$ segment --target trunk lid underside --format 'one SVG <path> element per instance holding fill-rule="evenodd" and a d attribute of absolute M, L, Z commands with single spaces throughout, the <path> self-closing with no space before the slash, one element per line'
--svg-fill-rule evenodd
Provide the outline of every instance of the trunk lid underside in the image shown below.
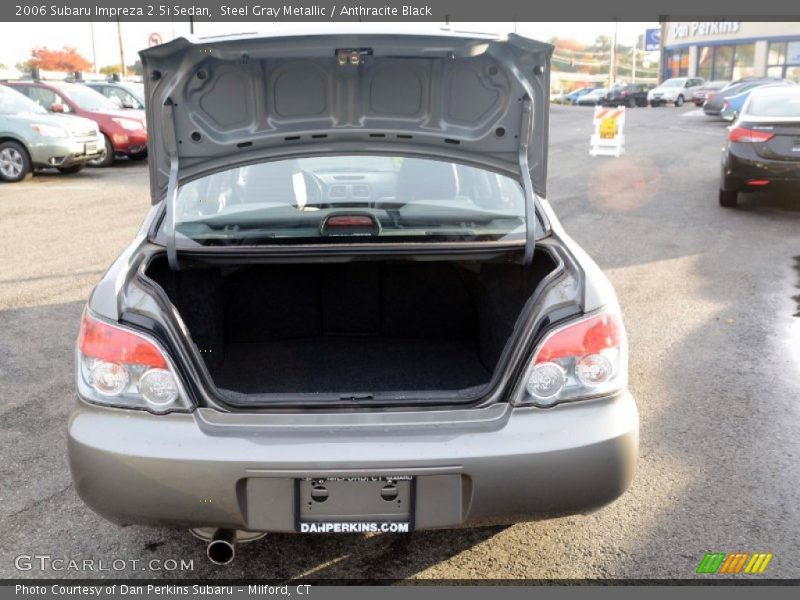
<path fill-rule="evenodd" d="M 147 99 L 152 203 L 166 198 L 168 189 L 205 174 L 255 162 L 290 156 L 353 153 L 415 154 L 476 164 L 530 181 L 536 194 L 545 196 L 550 45 L 518 36 L 361 34 L 278 37 L 238 37 L 190 40 L 183 38 L 141 52 Z"/>

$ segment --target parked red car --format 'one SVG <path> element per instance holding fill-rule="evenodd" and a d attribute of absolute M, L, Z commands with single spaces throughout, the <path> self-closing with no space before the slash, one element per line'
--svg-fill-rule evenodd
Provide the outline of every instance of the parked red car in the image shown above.
<path fill-rule="evenodd" d="M 730 84 L 730 81 L 710 81 L 712 82 L 707 82 L 693 93 L 691 100 L 697 106 L 702 106 L 706 101 L 711 99 L 717 92 Z"/>
<path fill-rule="evenodd" d="M 50 112 L 71 114 L 91 119 L 97 123 L 104 138 L 106 151 L 104 155 L 88 164 L 102 167 L 110 165 L 116 156 L 126 156 L 135 160 L 144 159 L 147 155 L 147 133 L 144 111 L 132 110 L 121 110 L 105 96 L 85 86 L 66 82 L 31 80 L 33 81 L 9 81 L 4 83 L 21 92 Z"/>

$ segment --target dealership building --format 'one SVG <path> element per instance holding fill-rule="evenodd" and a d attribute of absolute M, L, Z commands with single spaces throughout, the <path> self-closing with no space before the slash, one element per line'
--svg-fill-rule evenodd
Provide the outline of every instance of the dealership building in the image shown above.
<path fill-rule="evenodd" d="M 748 76 L 783 77 L 800 83 L 800 22 L 763 22 L 729 21 L 686 22 L 668 21 L 662 24 L 662 79 L 682 76 L 701 77 L 707 80 L 732 80 Z"/>

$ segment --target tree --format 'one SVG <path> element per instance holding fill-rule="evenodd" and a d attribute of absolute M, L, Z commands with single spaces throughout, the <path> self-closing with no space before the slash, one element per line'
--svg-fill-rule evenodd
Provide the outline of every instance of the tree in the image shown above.
<path fill-rule="evenodd" d="M 109 76 L 120 73 L 121 71 L 120 67 L 117 63 L 113 65 L 107 65 L 100 68 L 99 72 L 104 75 Z"/>
<path fill-rule="evenodd" d="M 62 71 L 70 72 L 90 70 L 92 65 L 87 59 L 80 55 L 74 47 L 64 47 L 60 50 L 52 50 L 42 46 L 40 47 L 34 47 L 31 51 L 31 57 L 28 62 L 31 67 L 43 70 Z"/>
<path fill-rule="evenodd" d="M 133 64 L 127 66 L 127 70 L 129 74 L 132 74 L 140 77 L 143 73 L 143 68 L 140 60 L 137 59 Z"/>

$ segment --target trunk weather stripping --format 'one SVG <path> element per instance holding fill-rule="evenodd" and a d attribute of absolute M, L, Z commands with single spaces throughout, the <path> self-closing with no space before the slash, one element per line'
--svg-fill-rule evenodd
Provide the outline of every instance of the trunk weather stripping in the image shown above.
<path fill-rule="evenodd" d="M 533 115 L 531 98 L 527 95 L 522 100 L 522 119 L 520 131 L 519 163 L 525 197 L 526 225 L 526 242 L 523 261 L 526 266 L 532 262 L 535 248 L 535 224 L 536 214 L 533 195 L 533 189 L 528 162 L 528 151 L 532 129 L 532 121 Z"/>
<path fill-rule="evenodd" d="M 180 266 L 177 255 L 176 244 L 176 206 L 177 186 L 179 170 L 179 162 L 176 137 L 175 114 L 175 104 L 169 99 L 164 105 L 163 118 L 164 124 L 165 140 L 170 160 L 170 168 L 166 196 L 166 208 L 164 229 L 166 238 L 166 247 L 168 262 L 172 270 L 179 270 Z"/>

